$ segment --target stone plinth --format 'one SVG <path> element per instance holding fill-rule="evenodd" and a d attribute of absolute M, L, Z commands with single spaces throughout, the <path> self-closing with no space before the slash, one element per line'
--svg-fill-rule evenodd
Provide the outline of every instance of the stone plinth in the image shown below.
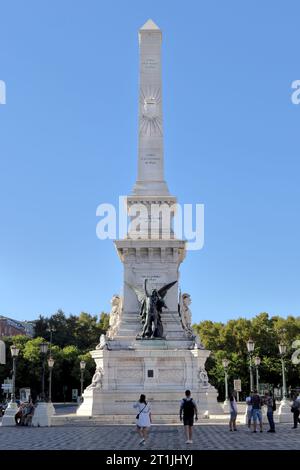
<path fill-rule="evenodd" d="M 167 341 L 137 341 L 139 349 L 124 351 L 97 350 L 90 352 L 97 365 L 107 372 L 103 375 L 103 384 L 101 389 L 96 388 L 85 391 L 83 395 L 84 401 L 76 413 L 81 416 L 116 415 L 128 415 L 141 393 L 145 393 L 152 407 L 153 415 L 178 415 L 180 401 L 183 397 L 185 389 L 190 389 L 199 409 L 199 416 L 207 416 L 211 414 L 218 414 L 222 412 L 221 407 L 217 402 L 217 391 L 207 383 L 201 383 L 199 376 L 199 371 L 204 365 L 210 351 L 197 349 L 190 350 L 180 349 L 167 349 Z"/>

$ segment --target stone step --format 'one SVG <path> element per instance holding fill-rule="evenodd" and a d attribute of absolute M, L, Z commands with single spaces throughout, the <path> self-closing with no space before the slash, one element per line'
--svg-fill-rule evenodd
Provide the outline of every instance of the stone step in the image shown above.
<path fill-rule="evenodd" d="M 52 417 L 52 426 L 67 425 L 74 425 L 78 426 L 91 425 L 112 425 L 116 424 L 131 425 L 136 425 L 136 420 L 134 415 L 105 415 L 88 417 L 86 416 L 78 416 L 75 414 L 71 415 L 56 415 Z M 172 415 L 155 415 L 153 418 L 153 425 L 158 424 L 181 424 L 178 414 Z M 208 418 L 200 417 L 198 421 L 194 424 L 213 423 L 219 423 L 223 421 L 226 422 L 228 421 L 228 415 L 217 415 L 212 418 Z"/>

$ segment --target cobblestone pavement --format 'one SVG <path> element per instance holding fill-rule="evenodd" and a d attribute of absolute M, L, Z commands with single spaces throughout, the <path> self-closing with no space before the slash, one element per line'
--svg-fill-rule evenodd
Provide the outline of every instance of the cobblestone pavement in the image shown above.
<path fill-rule="evenodd" d="M 258 432 L 255 434 L 248 431 L 245 425 L 240 425 L 237 432 L 229 432 L 227 424 L 206 424 L 194 425 L 194 444 L 186 445 L 184 434 L 183 425 L 168 425 L 152 426 L 147 443 L 142 449 L 152 450 L 184 450 L 188 449 L 211 450 L 235 449 L 246 450 L 255 449 L 264 450 L 269 449 L 300 450 L 300 427 L 293 429 L 291 424 L 283 424 L 277 425 L 275 434 L 267 433 L 267 425 L 262 433 Z M 141 449 L 139 445 L 139 437 L 136 432 L 134 426 L 124 426 L 120 425 L 108 426 L 88 425 L 65 425 L 46 428 L 0 427 L 0 450 L 7 450 L 17 449 L 42 450 L 57 449 L 76 450 L 127 450 Z"/>

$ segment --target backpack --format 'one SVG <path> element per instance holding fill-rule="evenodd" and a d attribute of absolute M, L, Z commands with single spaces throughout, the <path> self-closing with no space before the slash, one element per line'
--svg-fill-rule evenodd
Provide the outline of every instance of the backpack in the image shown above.
<path fill-rule="evenodd" d="M 193 418 L 195 410 L 195 406 L 193 400 L 194 399 L 186 400 L 188 399 L 183 399 L 183 413 L 185 418 Z"/>

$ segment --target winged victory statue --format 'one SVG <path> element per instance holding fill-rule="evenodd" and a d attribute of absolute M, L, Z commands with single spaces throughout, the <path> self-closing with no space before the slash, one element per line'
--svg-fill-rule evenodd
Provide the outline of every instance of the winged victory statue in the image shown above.
<path fill-rule="evenodd" d="M 140 336 L 142 338 L 163 338 L 163 326 L 161 318 L 162 308 L 167 308 L 164 299 L 168 290 L 178 281 L 174 281 L 165 285 L 159 289 L 152 289 L 151 294 L 147 288 L 147 279 L 145 279 L 144 286 L 144 290 L 138 288 L 128 284 L 134 291 L 136 293 L 140 306 L 140 315 L 143 326 L 142 332 Z"/>

